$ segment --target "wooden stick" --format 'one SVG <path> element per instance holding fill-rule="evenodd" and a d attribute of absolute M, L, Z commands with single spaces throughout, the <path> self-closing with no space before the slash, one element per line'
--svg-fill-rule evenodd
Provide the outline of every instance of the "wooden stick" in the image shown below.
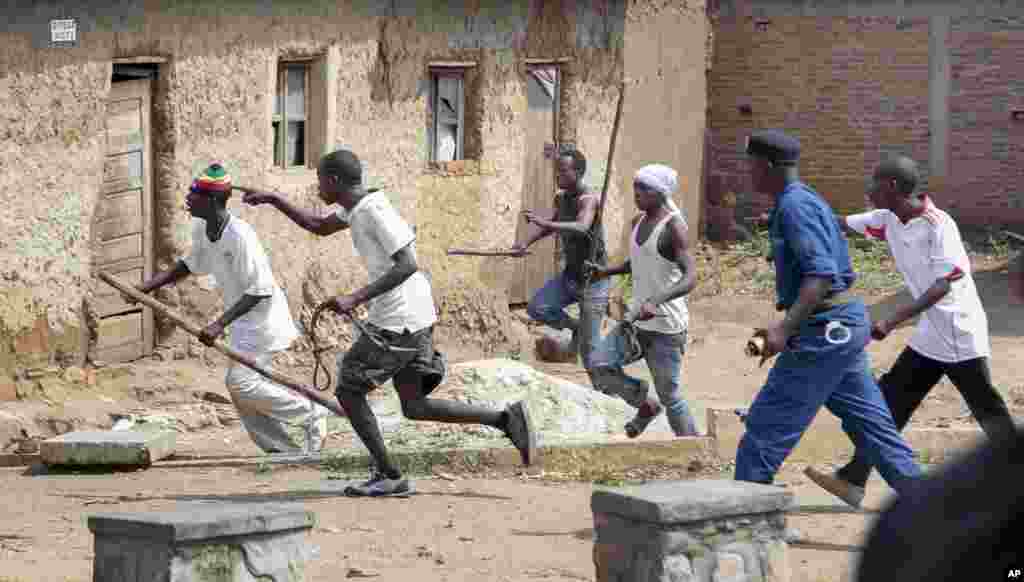
<path fill-rule="evenodd" d="M 594 219 L 593 228 L 595 232 L 603 217 L 603 212 L 611 179 L 612 171 L 612 166 L 623 107 L 625 87 L 625 81 L 620 82 L 620 93 L 617 105 L 616 113 L 614 118 L 605 172 L 604 182 L 598 208 Z"/>
<path fill-rule="evenodd" d="M 321 405 L 340 416 L 347 416 L 344 410 L 337 404 L 325 398 L 319 393 L 286 376 L 274 371 L 265 370 L 250 358 L 230 348 L 221 341 L 215 341 L 213 347 L 230 358 L 251 368 L 265 377 L 284 386 L 305 397 Z M 100 272 L 98 277 L 125 295 L 151 308 L 155 312 L 168 318 L 194 336 L 199 337 L 202 330 L 197 326 L 158 301 L 140 292 L 135 288 L 125 284 L 108 273 Z"/>
<path fill-rule="evenodd" d="M 1024 242 L 1024 235 L 1021 235 L 1013 232 L 1007 231 L 1003 231 L 1003 234 L 1019 242 Z"/>
<path fill-rule="evenodd" d="M 446 255 L 453 256 L 461 255 L 464 256 L 499 256 L 520 257 L 521 255 L 516 252 L 508 250 L 484 250 L 462 249 L 449 249 Z M 522 256 L 529 255 L 529 252 L 524 252 Z"/>

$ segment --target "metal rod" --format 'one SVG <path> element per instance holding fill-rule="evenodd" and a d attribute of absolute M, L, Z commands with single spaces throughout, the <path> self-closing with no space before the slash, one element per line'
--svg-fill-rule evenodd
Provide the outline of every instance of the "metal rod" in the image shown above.
<path fill-rule="evenodd" d="M 1003 231 L 1003 234 L 1019 242 L 1024 242 L 1024 235 L 1021 235 L 1013 232 L 1007 231 Z"/>
<path fill-rule="evenodd" d="M 462 249 L 449 249 L 446 255 L 453 256 L 500 256 L 519 257 L 520 253 L 508 250 L 484 250 Z M 524 252 L 523 256 L 531 254 L 528 252 Z"/>

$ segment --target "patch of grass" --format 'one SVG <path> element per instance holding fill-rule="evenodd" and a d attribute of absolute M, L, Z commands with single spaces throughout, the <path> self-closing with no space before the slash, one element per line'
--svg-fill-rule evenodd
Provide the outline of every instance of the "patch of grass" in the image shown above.
<path fill-rule="evenodd" d="M 771 254 L 771 243 L 768 229 L 764 228 L 758 228 L 753 230 L 751 239 L 737 242 L 731 249 L 734 253 L 738 254 L 741 258 L 759 258 L 763 259 Z"/>
<path fill-rule="evenodd" d="M 873 293 L 885 293 L 900 290 L 903 286 L 902 276 L 894 265 L 887 243 L 880 241 L 858 237 L 849 239 L 850 258 L 858 278 L 853 289 Z"/>
<path fill-rule="evenodd" d="M 996 236 L 992 234 L 989 234 L 988 239 L 988 244 L 993 258 L 1004 260 L 1009 258 L 1011 253 L 1011 249 L 1009 240 L 1007 236 L 1003 235 Z"/>
<path fill-rule="evenodd" d="M 480 451 L 467 450 L 455 452 L 439 450 L 427 450 L 423 451 L 410 451 L 392 452 L 391 457 L 401 471 L 408 476 L 415 477 L 430 476 L 436 468 L 447 468 L 461 472 L 476 472 L 485 466 L 485 459 Z M 366 455 L 332 455 L 322 459 L 320 467 L 331 478 L 339 478 L 344 475 L 365 474 L 370 462 Z"/>
<path fill-rule="evenodd" d="M 260 461 L 255 468 L 255 474 L 269 474 L 272 470 L 272 465 L 267 461 Z"/>
<path fill-rule="evenodd" d="M 626 484 L 625 477 L 613 469 L 602 467 L 586 467 L 582 469 L 577 477 L 581 481 L 590 482 L 596 485 L 611 487 L 620 487 Z"/>
<path fill-rule="evenodd" d="M 774 291 L 775 279 L 774 265 L 766 260 L 773 251 L 768 230 L 764 227 L 753 230 L 750 240 L 737 242 L 721 252 L 721 256 L 714 266 L 704 267 L 718 272 L 698 275 L 701 280 L 714 278 L 721 284 L 723 292 L 758 295 L 769 294 Z M 903 287 L 902 277 L 896 269 L 886 243 L 861 237 L 849 237 L 849 252 L 854 271 L 858 274 L 854 290 L 873 294 L 893 292 Z"/>

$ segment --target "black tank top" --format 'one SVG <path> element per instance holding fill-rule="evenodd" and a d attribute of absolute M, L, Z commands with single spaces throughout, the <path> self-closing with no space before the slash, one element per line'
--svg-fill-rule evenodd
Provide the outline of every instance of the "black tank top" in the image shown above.
<path fill-rule="evenodd" d="M 607 256 L 603 224 L 598 224 L 590 230 L 593 240 L 586 236 L 564 231 L 560 232 L 560 236 L 565 264 L 565 271 L 568 276 L 578 283 L 582 282 L 583 263 L 591 259 L 595 244 L 597 252 L 594 261 L 602 267 L 607 265 Z M 563 191 L 556 196 L 557 222 L 574 222 L 578 216 L 581 196 Z"/>

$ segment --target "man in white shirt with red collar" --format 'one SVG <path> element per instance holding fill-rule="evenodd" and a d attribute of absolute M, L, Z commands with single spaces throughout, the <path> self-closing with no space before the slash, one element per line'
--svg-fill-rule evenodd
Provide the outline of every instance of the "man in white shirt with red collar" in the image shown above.
<path fill-rule="evenodd" d="M 872 327 L 872 339 L 882 340 L 902 323 L 920 315 L 915 333 L 890 370 L 880 378 L 879 383 L 897 426 L 902 430 L 915 410 L 944 375 L 949 377 L 990 439 L 1015 430 L 1013 420 L 1000 393 L 992 384 L 989 363 L 990 350 L 987 318 L 971 274 L 971 265 L 956 224 L 947 213 L 937 208 L 924 193 L 915 193 L 919 179 L 916 162 L 904 157 L 897 157 L 878 165 L 868 197 L 876 210 L 845 217 L 847 228 L 869 237 L 887 241 L 897 267 L 903 276 L 914 302 L 902 306 L 888 318 L 875 322 Z M 855 507 L 860 506 L 871 467 L 859 450 L 851 462 L 831 476 L 809 467 L 805 472 L 811 480 Z"/>

